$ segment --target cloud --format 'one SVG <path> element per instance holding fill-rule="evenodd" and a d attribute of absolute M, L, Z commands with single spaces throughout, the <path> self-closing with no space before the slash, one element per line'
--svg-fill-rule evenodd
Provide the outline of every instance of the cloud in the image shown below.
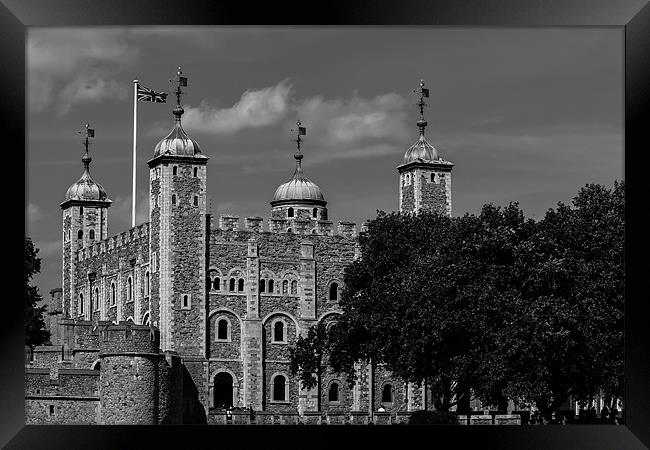
<path fill-rule="evenodd" d="M 39 257 L 44 259 L 56 255 L 60 254 L 62 251 L 62 239 L 50 241 L 43 241 L 35 242 L 36 247 L 39 249 L 38 256 Z"/>
<path fill-rule="evenodd" d="M 111 208 L 112 218 L 116 219 L 118 222 L 129 227 L 131 226 L 132 206 L 131 197 L 133 196 L 129 195 L 125 197 L 116 197 Z M 148 192 L 141 190 L 137 190 L 136 217 L 136 226 L 149 221 L 149 203 Z"/>
<path fill-rule="evenodd" d="M 32 203 L 28 203 L 27 209 L 28 223 L 30 227 L 41 220 L 45 216 L 40 207 Z"/>
<path fill-rule="evenodd" d="M 289 110 L 289 98 L 292 86 L 284 80 L 276 85 L 258 90 L 248 90 L 243 93 L 239 101 L 230 108 L 218 108 L 211 106 L 205 101 L 198 107 L 186 106 L 183 118 L 184 125 L 189 129 L 215 134 L 230 134 L 245 128 L 259 128 L 277 123 L 284 118 Z"/>
<path fill-rule="evenodd" d="M 29 30 L 27 46 L 28 90 L 28 101 L 30 109 L 37 112 L 44 111 L 52 104 L 57 103 L 59 113 L 67 112 L 71 104 L 79 102 L 94 102 L 108 98 L 124 99 L 121 85 L 112 79 L 117 75 L 116 71 L 135 64 L 139 53 L 138 49 L 127 42 L 128 32 L 123 29 L 72 29 L 68 28 L 54 29 L 33 28 Z"/>

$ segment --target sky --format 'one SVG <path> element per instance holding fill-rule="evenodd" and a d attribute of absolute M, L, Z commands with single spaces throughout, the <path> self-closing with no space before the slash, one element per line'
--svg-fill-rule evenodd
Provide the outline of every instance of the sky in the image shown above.
<path fill-rule="evenodd" d="M 34 280 L 44 297 L 61 284 L 61 203 L 68 187 L 81 176 L 83 149 L 79 132 L 87 122 L 96 130 L 91 150 L 91 176 L 104 187 L 113 203 L 109 211 L 109 237 L 130 228 L 133 130 L 133 79 L 152 89 L 171 93 L 178 65 L 188 79 L 184 105 L 183 127 L 208 157 L 208 197 L 213 215 L 268 216 L 275 188 L 290 178 L 295 165 L 292 129 L 299 118 L 308 131 L 302 146 L 304 172 L 323 190 L 331 221 L 374 219 L 377 210 L 398 210 L 398 167 L 406 150 L 417 140 L 418 99 L 413 92 L 422 78 L 429 90 L 426 137 L 443 158 L 455 164 L 452 175 L 452 214 L 478 213 L 484 203 L 503 205 L 517 201 L 528 217 L 539 219 L 559 201 L 569 202 L 586 183 L 612 184 L 623 179 L 623 30 L 615 28 L 309 27 L 144 27 L 48 28 L 28 27 L 27 60 L 27 233 L 39 249 L 43 267 Z M 174 98 L 170 95 L 167 103 L 138 103 L 136 224 L 148 221 L 148 166 L 156 143 L 172 129 Z"/>

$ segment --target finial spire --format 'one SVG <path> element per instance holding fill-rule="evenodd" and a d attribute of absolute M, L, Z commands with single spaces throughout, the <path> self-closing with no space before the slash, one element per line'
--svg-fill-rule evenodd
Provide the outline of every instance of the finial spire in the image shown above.
<path fill-rule="evenodd" d="M 177 103 L 173 113 L 176 118 L 176 122 L 180 122 L 182 114 L 185 112 L 181 105 L 181 97 L 184 93 L 181 89 L 181 87 L 187 87 L 187 77 L 182 76 L 183 73 L 180 66 L 179 66 L 177 71 L 177 75 L 176 79 L 170 79 L 170 82 L 176 83 L 176 89 L 175 94 L 177 99 Z"/>
<path fill-rule="evenodd" d="M 420 135 L 424 137 L 424 131 L 428 123 L 424 118 L 424 107 L 428 105 L 424 100 L 425 96 L 427 99 L 429 96 L 429 89 L 424 87 L 424 82 L 421 78 L 419 85 L 419 89 L 413 91 L 420 94 L 420 98 L 418 104 L 420 111 L 420 118 L 417 123 L 417 125 L 420 131 Z"/>
<path fill-rule="evenodd" d="M 301 150 L 301 143 L 302 141 L 301 136 L 306 135 L 306 127 L 301 127 L 302 124 L 300 120 L 296 121 L 297 129 L 291 129 L 291 131 L 296 133 L 296 137 L 295 141 L 297 144 L 297 152 L 293 155 L 296 160 L 296 172 L 301 172 L 301 161 L 303 157 Z"/>
<path fill-rule="evenodd" d="M 83 146 L 84 144 L 85 153 L 82 159 L 84 166 L 85 171 L 88 172 L 90 163 L 92 159 L 89 154 L 90 138 L 95 138 L 95 131 L 93 128 L 89 128 L 90 126 L 88 122 L 84 126 L 84 130 L 77 132 L 84 135 Z"/>

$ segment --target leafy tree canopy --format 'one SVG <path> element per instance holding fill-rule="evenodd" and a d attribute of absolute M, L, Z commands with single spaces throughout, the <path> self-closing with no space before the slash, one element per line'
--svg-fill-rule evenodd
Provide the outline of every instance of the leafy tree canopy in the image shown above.
<path fill-rule="evenodd" d="M 43 314 L 46 309 L 45 305 L 39 307 L 37 305 L 42 299 L 37 287 L 29 284 L 35 274 L 40 273 L 41 261 L 37 256 L 38 250 L 34 245 L 31 238 L 25 238 L 25 327 L 26 335 L 25 344 L 31 347 L 44 344 L 48 341 L 50 334 L 45 328 L 45 323 L 43 318 Z"/>

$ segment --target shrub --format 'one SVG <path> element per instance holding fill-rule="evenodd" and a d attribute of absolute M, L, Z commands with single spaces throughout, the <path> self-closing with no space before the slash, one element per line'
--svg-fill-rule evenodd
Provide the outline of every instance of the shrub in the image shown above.
<path fill-rule="evenodd" d="M 458 417 L 456 413 L 452 412 L 444 412 L 423 410 L 419 410 L 412 413 L 409 420 L 409 424 L 458 424 Z"/>

